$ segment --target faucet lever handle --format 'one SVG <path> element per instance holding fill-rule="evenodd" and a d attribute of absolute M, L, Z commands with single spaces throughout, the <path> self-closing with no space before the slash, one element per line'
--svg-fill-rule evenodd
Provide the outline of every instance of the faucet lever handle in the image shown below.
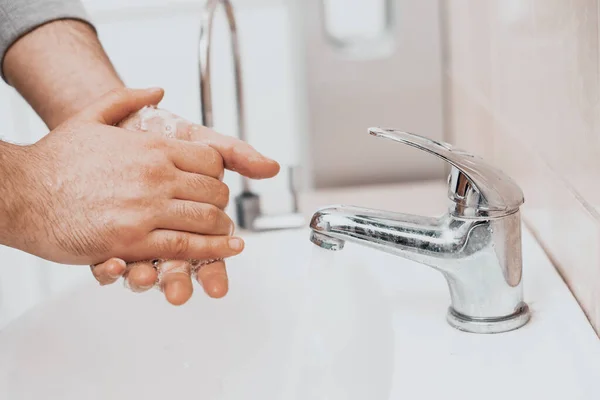
<path fill-rule="evenodd" d="M 435 155 L 452 165 L 452 169 L 449 179 L 449 197 L 457 206 L 457 211 L 464 216 L 473 217 L 503 215 L 515 212 L 524 203 L 524 196 L 519 186 L 507 175 L 498 169 L 490 165 L 481 158 L 456 148 L 446 142 L 439 142 L 416 134 L 390 129 L 370 128 L 369 132 L 372 136 L 387 138 L 419 149 Z"/>

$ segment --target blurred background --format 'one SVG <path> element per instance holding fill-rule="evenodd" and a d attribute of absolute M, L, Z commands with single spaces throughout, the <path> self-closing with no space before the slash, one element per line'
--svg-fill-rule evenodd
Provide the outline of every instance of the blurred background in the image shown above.
<path fill-rule="evenodd" d="M 283 212 L 291 207 L 286 167 L 299 166 L 302 172 L 300 191 L 307 193 L 330 189 L 418 183 L 445 180 L 444 164 L 424 153 L 369 138 L 368 126 L 392 127 L 447 141 L 490 160 L 518 181 L 526 195 L 525 220 L 556 265 L 598 330 L 600 323 L 600 235 L 599 33 L 598 0 L 234 0 L 241 45 L 248 136 L 252 145 L 281 162 L 284 172 L 275 180 L 257 183 L 253 188 L 261 195 L 266 209 Z M 129 87 L 161 86 L 167 91 L 162 106 L 192 121 L 201 122 L 198 71 L 198 39 L 203 0 L 84 0 L 107 52 Z M 0 328 L 28 308 L 79 281 L 92 279 L 87 267 L 58 266 L 9 249 L 2 249 L 3 262 L 0 266 Z M 224 134 L 236 135 L 233 71 L 227 26 L 222 12 L 215 27 L 212 64 L 215 128 Z M 0 86 L 0 130 L 4 139 L 21 143 L 33 143 L 48 131 L 26 103 L 9 86 Z M 241 187 L 233 175 L 225 178 L 235 195 Z"/>

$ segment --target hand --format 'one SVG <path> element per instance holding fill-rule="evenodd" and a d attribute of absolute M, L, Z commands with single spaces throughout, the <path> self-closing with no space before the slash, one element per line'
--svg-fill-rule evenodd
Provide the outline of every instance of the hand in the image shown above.
<path fill-rule="evenodd" d="M 3 243 L 49 260 L 67 264 L 94 264 L 113 257 L 128 261 L 160 258 L 181 259 L 219 259 L 239 254 L 243 247 L 242 239 L 229 237 L 234 224 L 221 209 L 227 203 L 228 189 L 219 179 L 223 170 L 223 159 L 218 151 L 205 144 L 168 139 L 156 134 L 131 132 L 111 126 L 144 106 L 157 103 L 162 98 L 163 90 L 135 90 L 121 89 L 109 93 L 74 117 L 59 126 L 36 144 L 20 148 L 12 183 L 19 198 L 10 200 L 10 227 Z"/>
<path fill-rule="evenodd" d="M 126 264 L 123 260 L 114 258 L 103 263 L 92 267 L 92 271 L 97 280 L 104 285 L 113 283 L 124 275 L 126 285 L 136 292 L 143 292 L 156 285 L 164 292 L 168 301 L 177 305 L 185 303 L 191 296 L 193 291 L 191 276 L 195 276 L 208 295 L 215 298 L 223 297 L 228 292 L 228 280 L 224 261 L 220 260 L 202 265 L 196 261 L 172 260 L 155 262 L 147 261 Z M 176 139 L 189 140 L 208 144 L 223 154 L 226 167 L 239 172 L 243 175 L 257 179 L 273 177 L 279 170 L 278 164 L 262 156 L 246 143 L 233 138 L 221 135 L 207 128 L 193 124 L 167 111 L 153 107 L 146 107 L 120 123 L 119 126 L 133 131 L 145 131 L 159 134 Z"/>

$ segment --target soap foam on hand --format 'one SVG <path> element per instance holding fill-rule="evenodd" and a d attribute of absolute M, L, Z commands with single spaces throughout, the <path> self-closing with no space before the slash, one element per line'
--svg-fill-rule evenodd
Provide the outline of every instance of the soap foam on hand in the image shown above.
<path fill-rule="evenodd" d="M 184 119 L 165 110 L 157 108 L 156 106 L 145 106 L 137 112 L 132 114 L 117 125 L 118 127 L 132 131 L 153 132 L 159 132 L 166 137 L 172 138 L 176 138 L 177 128 L 179 123 L 186 122 Z"/>

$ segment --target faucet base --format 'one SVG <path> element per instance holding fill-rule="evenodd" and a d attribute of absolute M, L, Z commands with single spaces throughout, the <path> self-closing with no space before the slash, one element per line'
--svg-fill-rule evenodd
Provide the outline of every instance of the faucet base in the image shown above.
<path fill-rule="evenodd" d="M 527 303 L 522 303 L 515 313 L 504 317 L 494 318 L 473 318 L 462 314 L 458 312 L 451 307 L 448 309 L 447 320 L 451 326 L 462 331 L 473 333 L 485 334 L 500 333 L 518 329 L 527 323 L 530 319 L 531 314 Z"/>
<path fill-rule="evenodd" d="M 249 191 L 244 191 L 235 198 L 235 202 L 237 215 L 237 224 L 242 229 L 252 229 L 255 220 L 261 215 L 260 200 L 259 196 Z"/>

